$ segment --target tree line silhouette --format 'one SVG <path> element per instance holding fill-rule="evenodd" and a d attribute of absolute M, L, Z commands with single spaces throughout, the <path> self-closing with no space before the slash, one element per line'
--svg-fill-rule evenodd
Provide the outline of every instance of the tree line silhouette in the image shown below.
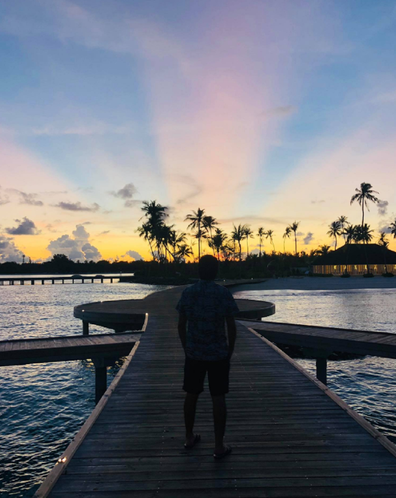
<path fill-rule="evenodd" d="M 249 241 L 258 236 L 259 258 L 262 257 L 263 240 L 268 239 L 273 248 L 272 254 L 276 256 L 276 250 L 273 238 L 275 232 L 271 229 L 266 230 L 260 226 L 255 234 L 249 224 L 234 224 L 230 236 L 219 227 L 219 222 L 212 216 L 206 214 L 205 209 L 199 208 L 186 216 L 187 228 L 191 234 L 193 243 L 187 244 L 187 233 L 175 230 L 174 225 L 167 225 L 168 208 L 154 201 L 145 201 L 142 208 L 144 221 L 137 231 L 149 244 L 152 260 L 159 262 L 181 262 L 191 258 L 199 260 L 202 253 L 203 243 L 206 241 L 208 247 L 220 261 L 242 261 L 242 244 L 246 240 L 246 248 L 245 259 L 250 258 Z M 362 214 L 361 224 L 353 225 L 348 222 L 347 217 L 343 215 L 329 225 L 327 234 L 334 239 L 334 250 L 337 250 L 338 237 L 342 236 L 346 244 L 355 243 L 370 243 L 373 239 L 373 231 L 365 221 L 365 209 L 369 210 L 368 202 L 378 203 L 379 199 L 373 194 L 378 194 L 372 187 L 370 183 L 361 183 L 360 188 L 355 188 L 355 194 L 351 197 L 350 204 L 356 202 L 361 206 Z M 286 254 L 286 240 L 294 234 L 294 254 L 298 256 L 298 242 L 297 233 L 300 223 L 295 221 L 286 227 L 283 236 L 283 254 Z M 323 245 L 310 253 L 314 256 L 325 254 L 331 250 L 331 246 Z M 390 244 L 385 232 L 381 232 L 378 243 L 386 248 Z M 389 228 L 391 233 L 396 239 L 396 219 Z M 194 252 L 194 243 L 196 239 L 198 247 L 196 258 Z"/>

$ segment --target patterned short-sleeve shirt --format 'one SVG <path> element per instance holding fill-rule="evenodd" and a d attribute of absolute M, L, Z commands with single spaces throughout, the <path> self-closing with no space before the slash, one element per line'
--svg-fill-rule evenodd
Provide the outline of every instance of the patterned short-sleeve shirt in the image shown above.
<path fill-rule="evenodd" d="M 228 289 L 218 285 L 211 281 L 199 280 L 197 283 L 185 289 L 176 308 L 181 314 L 185 314 L 187 318 L 186 351 L 186 355 L 190 358 L 202 361 L 216 361 L 224 359 L 228 356 L 228 346 L 225 328 L 225 317 L 233 315 L 239 311 L 234 299 L 232 295 Z"/>

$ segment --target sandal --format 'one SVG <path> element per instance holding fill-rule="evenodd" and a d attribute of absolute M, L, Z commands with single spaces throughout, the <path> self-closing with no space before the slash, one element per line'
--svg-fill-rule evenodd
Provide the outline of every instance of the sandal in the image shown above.
<path fill-rule="evenodd" d="M 230 446 L 225 446 L 225 448 L 224 452 L 220 453 L 214 453 L 213 455 L 214 459 L 218 460 L 222 459 L 227 456 L 231 454 L 232 450 L 232 447 Z"/>
<path fill-rule="evenodd" d="M 199 442 L 201 438 L 199 434 L 195 434 L 192 443 L 188 444 L 185 443 L 184 445 L 185 449 L 191 449 Z"/>

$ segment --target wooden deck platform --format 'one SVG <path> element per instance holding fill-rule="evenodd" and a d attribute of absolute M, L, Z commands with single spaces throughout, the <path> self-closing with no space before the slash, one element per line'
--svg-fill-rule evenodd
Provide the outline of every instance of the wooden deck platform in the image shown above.
<path fill-rule="evenodd" d="M 396 471 L 395 446 L 382 436 L 321 383 L 309 375 L 266 339 L 242 325 L 238 325 L 238 335 L 235 353 L 232 360 L 226 439 L 233 447 L 233 454 L 220 462 L 213 459 L 213 427 L 210 397 L 207 390 L 200 396 L 195 429 L 201 434 L 201 442 L 192 450 L 184 450 L 183 393 L 181 389 L 183 370 L 183 353 L 176 331 L 177 318 L 174 308 L 181 289 L 173 289 L 149 296 L 145 301 L 149 312 L 148 325 L 139 345 L 129 357 L 123 369 L 73 442 L 62 456 L 35 496 L 88 498 L 155 497 L 183 498 L 220 497 L 258 498 L 263 497 L 377 497 L 396 496 Z"/>
<path fill-rule="evenodd" d="M 0 366 L 19 365 L 35 363 L 67 361 L 99 357 L 103 358 L 116 356 L 118 357 L 128 355 L 138 339 L 137 333 L 112 334 L 101 334 L 88 336 L 66 336 L 53 338 L 27 339 L 0 341 Z"/>
<path fill-rule="evenodd" d="M 252 328 L 273 342 L 294 346 L 300 346 L 325 351 L 329 354 L 336 351 L 365 355 L 369 355 L 392 358 L 396 358 L 396 334 L 382 332 L 364 331 L 338 328 L 313 326 L 265 321 L 247 321 L 241 321 L 245 325 Z"/>

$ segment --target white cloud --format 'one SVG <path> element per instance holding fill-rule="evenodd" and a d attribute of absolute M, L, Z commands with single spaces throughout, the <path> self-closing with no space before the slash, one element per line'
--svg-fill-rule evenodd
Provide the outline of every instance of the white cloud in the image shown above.
<path fill-rule="evenodd" d="M 116 192 L 111 192 L 111 194 L 115 197 L 123 199 L 132 199 L 134 195 L 137 191 L 136 187 L 131 183 L 130 183 L 128 184 L 127 184 L 122 188 Z"/>
<path fill-rule="evenodd" d="M 305 245 L 309 245 L 311 241 L 312 241 L 314 237 L 312 232 L 308 232 L 306 236 L 304 237 L 303 241 Z"/>
<path fill-rule="evenodd" d="M 55 240 L 51 241 L 47 248 L 51 253 L 52 255 L 57 254 L 64 254 L 73 260 L 92 260 L 96 261 L 100 260 L 102 256 L 98 249 L 89 242 L 90 234 L 85 229 L 84 225 L 77 225 L 75 230 L 72 232 L 72 236 L 65 234 Z"/>
<path fill-rule="evenodd" d="M 17 225 L 19 226 L 6 228 L 6 232 L 11 235 L 37 235 L 41 232 L 36 227 L 34 222 L 25 217 L 24 217 L 22 221 L 20 220 L 14 220 L 19 224 Z"/>
<path fill-rule="evenodd" d="M 0 235 L 0 263 L 9 262 L 14 262 L 21 263 L 23 259 L 23 253 L 16 246 L 12 238 L 4 236 L 5 235 Z"/>
<path fill-rule="evenodd" d="M 144 260 L 144 259 L 138 252 L 131 250 L 130 250 L 125 253 L 125 254 L 120 257 L 123 257 L 128 256 L 136 261 L 137 260 Z"/>
<path fill-rule="evenodd" d="M 64 210 L 71 211 L 82 211 L 93 212 L 97 211 L 100 207 L 97 203 L 93 203 L 91 207 L 87 206 L 83 206 L 80 202 L 73 203 L 69 202 L 59 202 L 59 203 L 54 206 L 54 207 L 58 207 Z"/>
<path fill-rule="evenodd" d="M 379 215 L 382 216 L 386 216 L 387 214 L 387 209 L 389 204 L 388 201 L 379 200 L 377 204 L 378 212 Z"/>

